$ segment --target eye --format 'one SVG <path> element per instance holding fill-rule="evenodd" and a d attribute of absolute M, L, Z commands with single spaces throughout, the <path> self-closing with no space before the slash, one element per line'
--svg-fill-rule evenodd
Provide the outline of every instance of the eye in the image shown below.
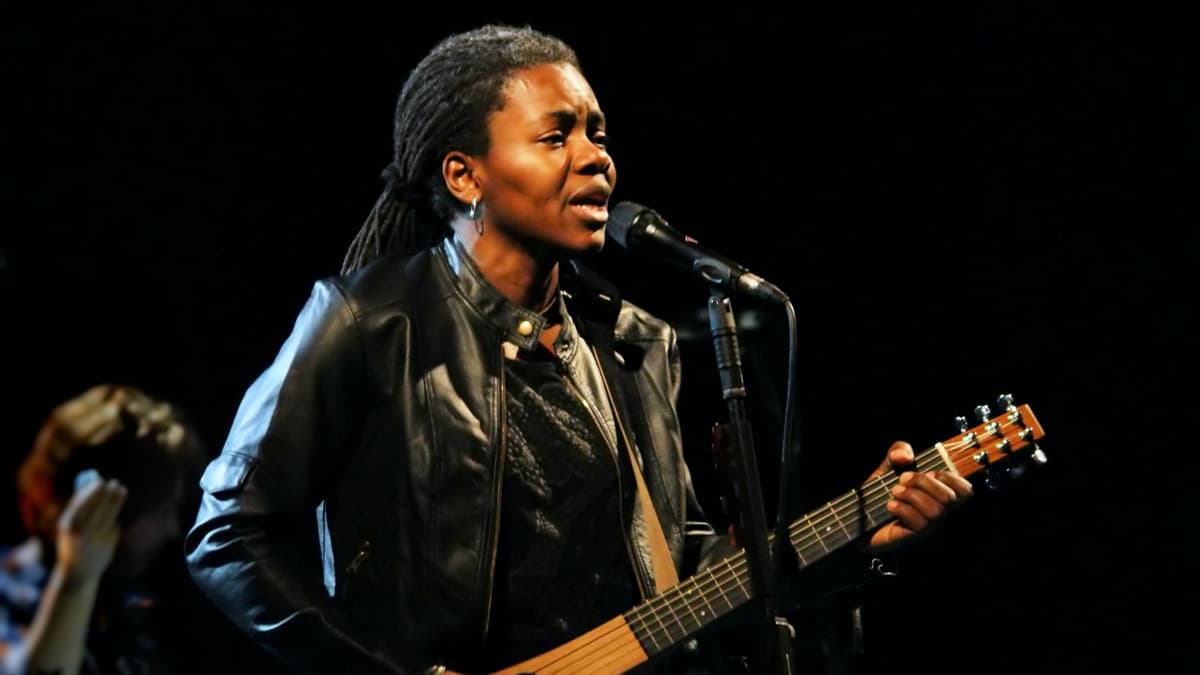
<path fill-rule="evenodd" d="M 603 130 L 597 130 L 592 135 L 592 142 L 596 145 L 603 148 L 607 148 L 609 144 L 609 138 L 607 133 Z"/>
<path fill-rule="evenodd" d="M 566 135 L 560 131 L 556 131 L 541 137 L 540 142 L 549 144 L 555 146 L 562 146 L 565 142 Z"/>

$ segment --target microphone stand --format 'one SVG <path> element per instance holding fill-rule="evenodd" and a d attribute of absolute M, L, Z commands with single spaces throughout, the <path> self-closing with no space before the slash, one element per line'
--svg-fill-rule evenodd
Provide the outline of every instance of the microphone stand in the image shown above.
<path fill-rule="evenodd" d="M 714 288 L 708 303 L 711 329 L 724 399 L 728 407 L 732 463 L 737 467 L 733 485 L 742 508 L 738 509 L 739 540 L 745 548 L 752 592 L 755 598 L 761 599 L 764 612 L 763 619 L 767 625 L 771 672 L 780 675 L 793 675 L 794 658 L 791 651 L 794 630 L 785 617 L 776 613 L 776 594 L 778 575 L 773 572 L 772 554 L 767 533 L 767 525 L 754 444 L 746 409 L 746 390 L 742 372 L 735 319 L 729 298 Z M 782 565 L 782 556 L 776 555 L 775 565 Z M 781 513 L 777 516 L 782 520 L 786 514 Z"/>

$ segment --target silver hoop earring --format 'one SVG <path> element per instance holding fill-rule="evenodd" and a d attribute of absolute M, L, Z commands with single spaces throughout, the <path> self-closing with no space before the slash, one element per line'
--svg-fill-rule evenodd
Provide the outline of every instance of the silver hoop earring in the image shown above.
<path fill-rule="evenodd" d="M 475 228 L 477 235 L 482 236 L 484 228 L 484 225 L 482 219 L 482 210 L 479 205 L 477 197 L 473 197 L 471 206 L 470 217 L 474 222 Z"/>

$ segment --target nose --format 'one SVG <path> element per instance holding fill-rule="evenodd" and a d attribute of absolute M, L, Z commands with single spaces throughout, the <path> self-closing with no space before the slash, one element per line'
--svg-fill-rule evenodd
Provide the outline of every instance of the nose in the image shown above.
<path fill-rule="evenodd" d="M 582 143 L 582 147 L 577 156 L 577 171 L 586 175 L 609 174 L 614 168 L 612 157 L 604 146 L 587 139 Z"/>

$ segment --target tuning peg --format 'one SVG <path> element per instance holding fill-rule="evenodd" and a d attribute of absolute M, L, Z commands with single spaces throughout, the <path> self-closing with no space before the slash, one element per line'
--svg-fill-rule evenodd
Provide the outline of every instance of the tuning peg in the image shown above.
<path fill-rule="evenodd" d="M 1035 451 L 1031 454 L 1031 458 L 1037 465 L 1044 465 L 1048 460 L 1047 456 L 1039 446 L 1035 443 L 1033 447 Z"/>
<path fill-rule="evenodd" d="M 968 420 L 966 416 L 955 416 L 954 421 L 957 429 L 961 432 L 965 432 L 969 429 Z"/>
<path fill-rule="evenodd" d="M 991 412 L 989 406 L 985 405 L 977 405 L 974 410 L 975 415 L 980 422 L 985 422 L 989 419 Z"/>
<path fill-rule="evenodd" d="M 997 397 L 997 404 L 998 408 L 1010 412 L 1016 408 L 1013 404 L 1014 399 L 1011 394 L 1003 394 Z"/>

